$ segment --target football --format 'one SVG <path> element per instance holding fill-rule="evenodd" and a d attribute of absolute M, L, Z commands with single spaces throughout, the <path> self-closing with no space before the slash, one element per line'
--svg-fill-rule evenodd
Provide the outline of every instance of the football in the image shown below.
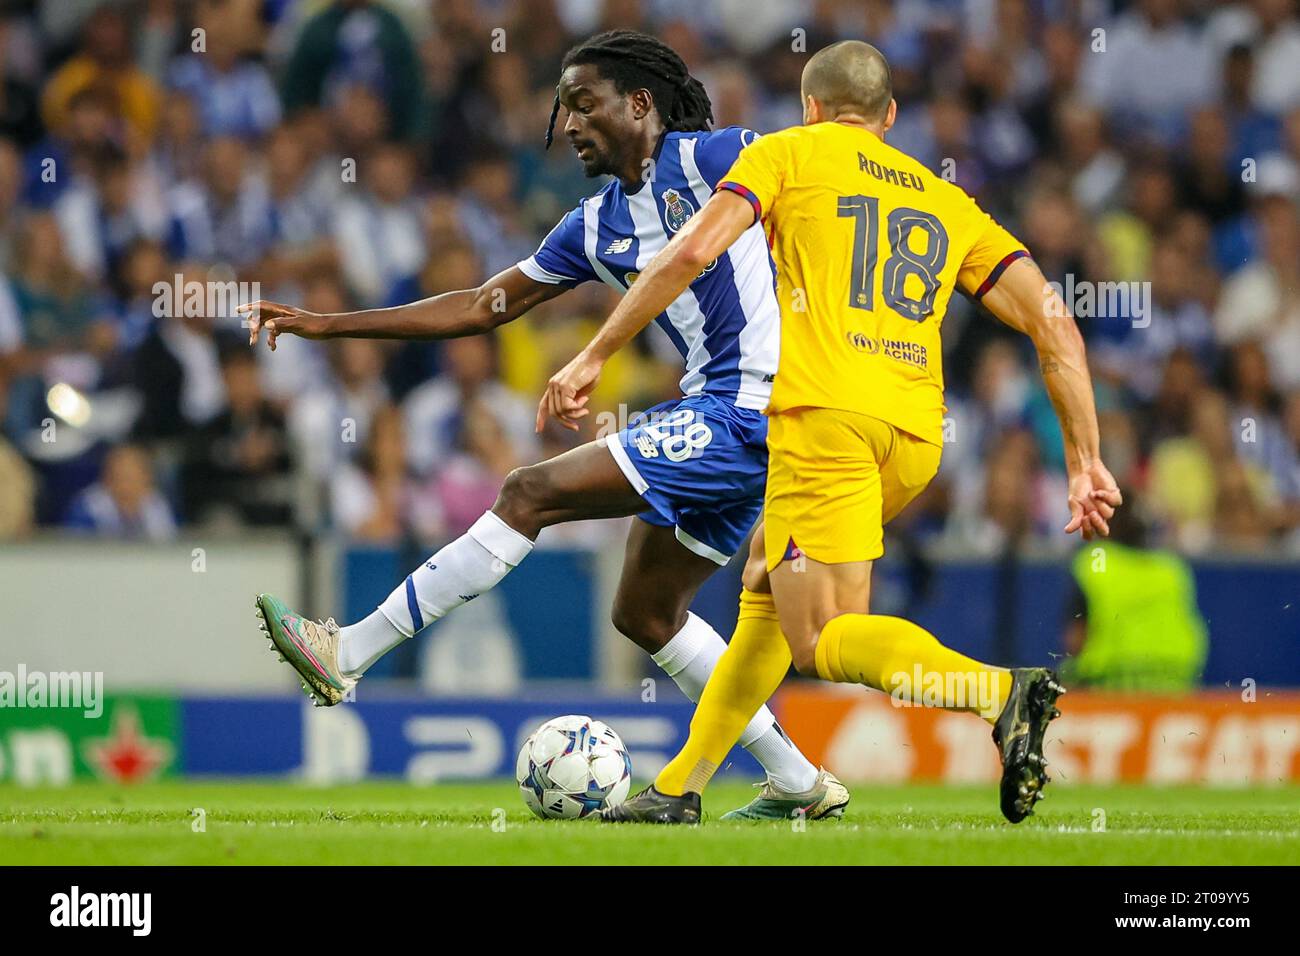
<path fill-rule="evenodd" d="M 631 762 L 623 742 L 615 731 L 603 722 L 586 716 L 570 715 L 552 719 L 541 725 L 524 743 L 517 758 L 516 776 L 524 802 L 536 815 L 545 819 L 576 819 L 621 802 L 627 797 L 631 782 Z"/>

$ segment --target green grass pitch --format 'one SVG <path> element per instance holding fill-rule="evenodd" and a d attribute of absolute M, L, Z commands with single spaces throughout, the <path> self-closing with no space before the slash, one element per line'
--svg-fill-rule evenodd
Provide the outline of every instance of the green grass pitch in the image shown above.
<path fill-rule="evenodd" d="M 522 804 L 512 780 L 481 784 L 447 784 L 423 787 L 391 782 L 320 788 L 288 783 L 170 781 L 130 788 L 91 784 L 44 790 L 0 785 L 0 863 L 13 864 L 737 864 L 1300 864 L 1300 787 L 1257 791 L 1054 786 L 1034 817 L 1015 827 L 1001 821 L 993 787 L 854 786 L 852 804 L 843 820 L 813 823 L 732 824 L 709 819 L 698 828 L 599 825 L 594 821 L 553 822 L 535 820 Z M 729 781 L 709 788 L 705 813 L 719 814 L 749 799 L 751 789 Z M 196 810 L 202 810 L 203 831 L 196 833 Z M 1104 812 L 1104 833 L 1093 828 Z"/>

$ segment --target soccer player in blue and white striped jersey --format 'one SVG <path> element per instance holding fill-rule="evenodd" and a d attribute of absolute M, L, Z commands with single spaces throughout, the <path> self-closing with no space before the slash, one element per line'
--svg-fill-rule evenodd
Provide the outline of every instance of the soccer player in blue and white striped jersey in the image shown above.
<path fill-rule="evenodd" d="M 528 555 L 541 528 L 566 521 L 636 515 L 612 615 L 617 628 L 651 655 L 692 700 L 697 700 L 726 642 L 688 607 L 703 582 L 738 550 L 760 513 L 767 466 L 765 409 L 776 370 L 780 332 L 774 273 L 762 227 L 758 222 L 703 272 L 657 321 L 684 358 L 683 397 L 650 410 L 617 434 L 510 473 L 495 504 L 459 539 L 447 545 L 416 570 L 367 618 L 343 629 L 305 619 L 266 594 L 257 603 L 267 634 L 320 703 L 335 704 L 380 656 L 465 601 L 492 587 Z M 755 133 L 735 127 L 710 132 L 711 106 L 705 91 L 672 48 L 644 34 L 616 30 L 592 38 L 567 53 L 547 136 L 548 147 L 561 106 L 568 110 L 562 131 L 590 177 L 613 177 L 556 225 L 533 255 L 474 289 L 447 293 L 392 309 L 320 316 L 266 301 L 249 305 L 252 344 L 265 328 L 271 348 L 280 333 L 309 337 L 444 338 L 488 332 L 584 281 L 601 281 L 624 293 L 642 269 L 696 213 Z M 740 738 L 769 775 L 765 789 L 741 816 L 785 816 L 797 808 L 809 817 L 840 815 L 849 795 L 833 776 L 810 765 L 763 707 Z"/>

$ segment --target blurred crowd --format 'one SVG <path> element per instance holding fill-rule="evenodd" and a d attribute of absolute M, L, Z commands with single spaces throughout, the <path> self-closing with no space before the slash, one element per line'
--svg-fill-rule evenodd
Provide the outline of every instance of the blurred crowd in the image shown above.
<path fill-rule="evenodd" d="M 1160 540 L 1186 551 L 1300 552 L 1300 23 L 1294 0 L 1217 3 L 1188 0 L 352 0 L 69 0 L 9 3 L 0 12 L 0 540 L 44 527 L 165 541 L 185 527 L 334 529 L 359 541 L 434 540 L 462 532 L 492 501 L 506 472 L 623 425 L 629 414 L 676 394 L 677 354 L 652 335 L 609 366 L 586 431 L 532 433 L 536 399 L 547 376 L 572 355 L 613 305 L 607 289 L 585 285 L 490 336 L 435 343 L 281 339 L 278 351 L 250 350 L 232 296 L 215 308 L 187 291 L 234 282 L 242 294 L 332 311 L 390 305 L 478 283 L 529 254 L 558 217 L 594 188 L 565 145 L 542 149 L 560 58 L 575 40 L 614 26 L 655 32 L 678 50 L 711 94 L 717 124 L 771 130 L 799 122 L 798 77 L 807 54 L 838 38 L 867 38 L 892 61 L 900 117 L 888 140 L 962 186 L 1023 239 L 1049 279 L 1072 291 L 1118 282 L 1143 290 L 1117 310 L 1079 310 L 1096 384 L 1105 459 Z M 996 554 L 1010 547 L 1066 548 L 1062 442 L 1029 344 L 956 295 L 944 327 L 949 416 L 941 477 L 906 517 L 911 529 L 967 553 Z"/>

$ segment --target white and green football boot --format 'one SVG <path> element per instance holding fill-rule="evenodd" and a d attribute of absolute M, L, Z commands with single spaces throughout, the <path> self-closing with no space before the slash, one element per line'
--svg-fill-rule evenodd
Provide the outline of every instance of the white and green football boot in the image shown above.
<path fill-rule="evenodd" d="M 850 793 L 835 776 L 821 768 L 812 788 L 802 793 L 791 793 L 780 791 L 769 781 L 764 782 L 759 793 L 749 804 L 722 815 L 721 820 L 739 820 L 754 821 L 789 820 L 801 813 L 807 821 L 842 817 L 845 808 L 850 800 Z"/>
<path fill-rule="evenodd" d="M 256 598 L 255 611 L 262 633 L 269 641 L 268 647 L 278 652 L 280 660 L 289 663 L 299 675 L 303 689 L 317 706 L 332 706 L 341 702 L 356 683 L 356 679 L 344 675 L 338 663 L 339 628 L 332 618 L 322 622 L 313 621 L 294 613 L 282 602 L 272 595 L 263 593 Z"/>

